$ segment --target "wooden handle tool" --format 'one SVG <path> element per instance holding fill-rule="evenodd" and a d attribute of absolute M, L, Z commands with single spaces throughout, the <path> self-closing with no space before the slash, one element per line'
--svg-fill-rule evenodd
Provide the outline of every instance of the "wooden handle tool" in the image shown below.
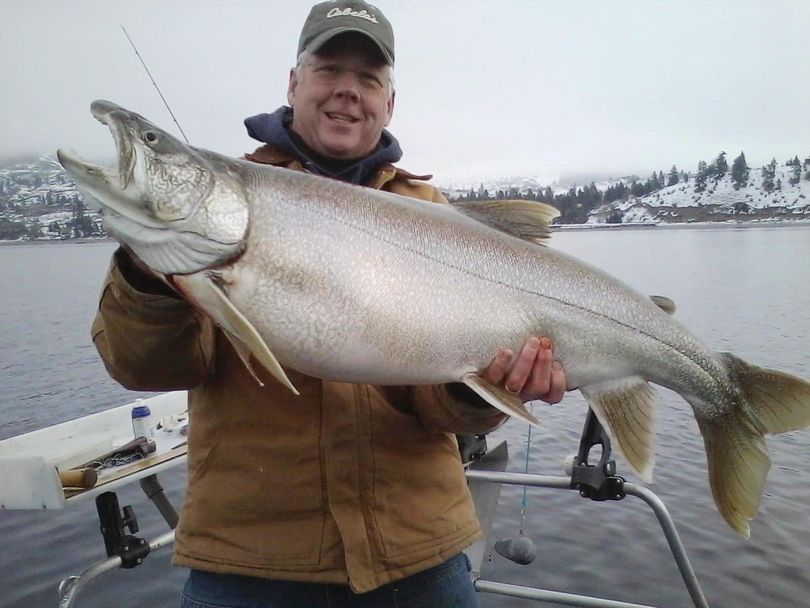
<path fill-rule="evenodd" d="M 79 469 L 73 469 L 58 472 L 62 487 L 90 488 L 96 484 L 98 477 L 96 470 L 92 468 L 83 468 Z"/>

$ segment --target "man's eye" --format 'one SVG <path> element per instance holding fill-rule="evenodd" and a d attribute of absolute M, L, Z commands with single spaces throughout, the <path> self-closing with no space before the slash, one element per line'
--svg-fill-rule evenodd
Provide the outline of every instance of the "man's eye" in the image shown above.
<path fill-rule="evenodd" d="M 382 88 L 382 82 L 374 75 L 369 73 L 365 73 L 360 75 L 361 80 L 365 86 L 373 88 Z"/>

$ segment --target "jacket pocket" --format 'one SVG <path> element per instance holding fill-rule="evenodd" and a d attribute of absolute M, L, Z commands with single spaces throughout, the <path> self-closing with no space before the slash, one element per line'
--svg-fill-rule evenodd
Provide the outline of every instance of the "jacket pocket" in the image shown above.
<path fill-rule="evenodd" d="M 384 553 L 388 558 L 431 549 L 440 550 L 456 543 L 476 529 L 477 522 L 454 437 L 449 433 L 428 432 L 416 416 L 391 407 L 373 389 L 370 393 L 372 423 L 373 491 L 374 519 Z"/>

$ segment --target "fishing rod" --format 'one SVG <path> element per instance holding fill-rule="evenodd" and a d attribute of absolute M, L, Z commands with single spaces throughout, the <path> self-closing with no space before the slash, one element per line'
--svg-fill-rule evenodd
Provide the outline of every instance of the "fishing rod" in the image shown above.
<path fill-rule="evenodd" d="M 136 55 L 140 61 L 155 88 L 168 111 L 172 119 L 187 143 L 190 143 L 186 135 L 175 116 L 162 92 L 159 87 L 142 57 L 132 39 L 123 25 L 120 26 L 120 27 L 131 45 Z"/>

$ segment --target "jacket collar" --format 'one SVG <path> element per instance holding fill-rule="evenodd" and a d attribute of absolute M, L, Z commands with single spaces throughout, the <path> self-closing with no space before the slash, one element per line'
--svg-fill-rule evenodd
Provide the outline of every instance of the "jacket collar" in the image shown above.
<path fill-rule="evenodd" d="M 265 144 L 252 152 L 245 154 L 244 158 L 253 162 L 278 166 L 301 171 L 308 171 L 301 162 L 290 154 L 271 144 Z M 421 175 L 412 173 L 388 163 L 384 163 L 378 166 L 364 185 L 378 189 L 396 178 L 424 181 L 432 179 L 432 174 Z"/>

